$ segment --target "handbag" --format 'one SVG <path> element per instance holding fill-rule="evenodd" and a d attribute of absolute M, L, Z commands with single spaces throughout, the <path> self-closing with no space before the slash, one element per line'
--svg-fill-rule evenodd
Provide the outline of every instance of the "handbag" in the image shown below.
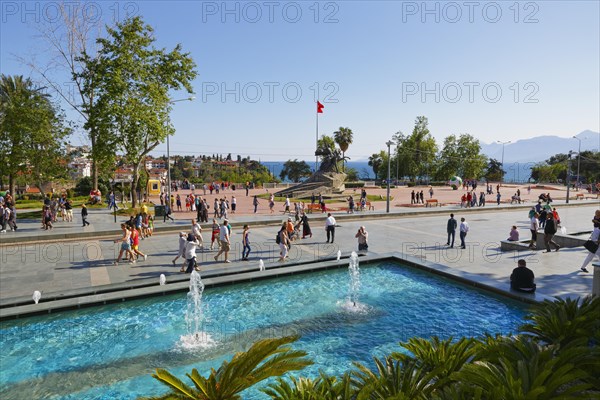
<path fill-rule="evenodd" d="M 595 254 L 598 249 L 599 246 L 597 242 L 591 240 L 587 240 L 584 244 L 583 246 L 590 252 Z"/>

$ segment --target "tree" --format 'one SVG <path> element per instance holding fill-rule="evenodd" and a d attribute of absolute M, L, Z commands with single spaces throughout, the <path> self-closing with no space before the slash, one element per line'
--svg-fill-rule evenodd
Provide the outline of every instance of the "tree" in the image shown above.
<path fill-rule="evenodd" d="M 97 59 L 96 42 L 102 23 L 101 19 L 90 16 L 76 5 L 60 2 L 56 4 L 57 14 L 55 18 L 42 18 L 42 22 L 36 25 L 44 42 L 51 51 L 52 56 L 45 65 L 41 65 L 34 59 L 26 60 L 21 57 L 20 61 L 39 74 L 47 85 L 66 105 L 74 110 L 82 119 L 91 145 L 92 173 L 94 187 L 98 189 L 98 177 L 102 172 L 106 172 L 114 166 L 115 151 L 109 138 L 101 134 L 105 133 L 96 125 L 94 115 L 97 98 L 95 89 L 96 77 L 85 70 L 88 64 Z M 74 81 L 64 84 L 65 77 L 53 74 L 65 73 Z"/>
<path fill-rule="evenodd" d="M 281 376 L 291 371 L 301 370 L 313 362 L 306 358 L 306 352 L 292 349 L 289 345 L 298 339 L 298 336 L 273 339 L 264 339 L 255 343 L 245 352 L 238 353 L 229 361 L 224 361 L 217 371 L 212 369 L 208 378 L 201 376 L 195 368 L 191 374 L 185 374 L 194 383 L 194 387 L 187 385 L 164 369 L 158 369 L 152 376 L 169 388 L 170 392 L 163 396 L 150 398 L 154 399 L 179 399 L 216 400 L 241 399 L 239 393 L 261 381 L 271 377 Z"/>
<path fill-rule="evenodd" d="M 63 142 L 70 132 L 64 123 L 63 116 L 50 101 L 47 95 L 41 94 L 41 88 L 35 86 L 30 79 L 25 79 L 21 76 L 7 76 L 3 74 L 0 78 L 0 152 L 3 156 L 3 160 L 0 164 L 0 175 L 6 175 L 9 179 L 9 190 L 15 194 L 15 179 L 17 174 L 28 175 L 37 185 L 40 190 L 44 190 L 44 184 L 59 176 L 65 176 L 66 166 L 63 161 L 65 156 L 62 151 Z"/>
<path fill-rule="evenodd" d="M 487 164 L 487 160 L 485 156 L 481 154 L 481 148 L 479 140 L 468 134 L 461 134 L 458 138 L 454 135 L 446 136 L 443 147 L 437 158 L 435 176 L 436 179 L 445 181 L 456 175 L 466 178 L 480 178 L 483 174 Z"/>
<path fill-rule="evenodd" d="M 376 180 L 377 179 L 379 172 L 380 169 L 383 164 L 383 159 L 385 155 L 385 151 L 380 151 L 380 153 L 375 153 L 370 156 L 369 157 L 368 165 L 372 167 Z"/>
<path fill-rule="evenodd" d="M 97 101 L 93 106 L 94 118 L 87 122 L 86 127 L 99 126 L 104 136 L 115 139 L 114 146 L 124 152 L 124 160 L 133 167 L 133 178 L 132 187 L 137 189 L 141 166 L 148 154 L 174 132 L 169 116 L 171 105 L 169 97 L 169 91 L 185 89 L 189 93 L 193 92 L 191 82 L 196 77 L 195 64 L 190 55 L 182 52 L 181 45 L 177 45 L 171 52 L 154 48 L 153 29 L 144 23 L 140 17 L 134 17 L 116 25 L 116 28 L 108 28 L 108 38 L 98 39 L 99 49 L 97 60 L 86 55 L 82 59 L 86 64 L 84 78 L 86 90 L 97 95 Z M 137 199 L 134 195 L 132 207 L 136 206 Z"/>
<path fill-rule="evenodd" d="M 399 139 L 398 154 L 400 161 L 400 167 L 404 175 L 410 176 L 412 180 L 416 180 L 417 176 L 423 176 L 426 172 L 430 171 L 433 166 L 437 151 L 437 145 L 428 128 L 428 122 L 427 118 L 423 116 L 418 116 L 415 121 L 415 125 L 412 134 L 404 139 L 403 134 Z"/>
<path fill-rule="evenodd" d="M 485 174 L 485 178 L 489 181 L 502 181 L 505 173 L 505 171 L 503 170 L 501 162 L 495 159 L 490 158 L 488 162 L 487 170 Z"/>
<path fill-rule="evenodd" d="M 311 171 L 310 166 L 304 161 L 299 161 L 296 159 L 292 160 L 285 161 L 282 171 L 280 173 L 280 177 L 283 181 L 287 176 L 292 182 L 296 183 L 299 182 L 301 178 L 311 176 Z"/>
<path fill-rule="evenodd" d="M 345 158 L 346 160 L 345 153 L 351 143 L 352 145 L 353 137 L 353 131 L 349 128 L 340 127 L 338 131 L 334 132 L 334 137 L 335 143 L 337 143 L 339 147 L 342 152 L 343 171 L 345 171 Z"/>

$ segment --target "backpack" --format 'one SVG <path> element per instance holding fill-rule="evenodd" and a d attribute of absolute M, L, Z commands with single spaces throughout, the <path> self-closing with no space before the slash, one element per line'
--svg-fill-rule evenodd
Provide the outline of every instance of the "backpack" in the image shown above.
<path fill-rule="evenodd" d="M 281 240 L 279 232 L 278 232 L 276 236 L 276 240 L 275 238 L 276 244 L 280 244 L 281 242 Z"/>

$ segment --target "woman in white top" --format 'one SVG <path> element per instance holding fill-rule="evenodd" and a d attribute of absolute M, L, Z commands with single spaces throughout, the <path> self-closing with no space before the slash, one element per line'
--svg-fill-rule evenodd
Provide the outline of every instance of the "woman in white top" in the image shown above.
<path fill-rule="evenodd" d="M 195 237 L 194 235 L 190 233 L 187 238 L 187 242 L 185 246 L 185 257 L 188 263 L 188 266 L 186 270 L 181 269 L 180 272 L 191 273 L 195 269 L 196 271 L 200 271 L 200 269 L 197 265 L 196 258 L 196 250 L 200 243 Z"/>
<path fill-rule="evenodd" d="M 593 259 L 595 257 L 597 257 L 600 261 L 600 246 L 598 246 L 597 250 L 594 252 L 587 251 L 587 256 L 584 261 L 580 269 L 581 271 L 585 272 L 589 272 L 586 267 Z M 594 229 L 590 238 L 591 241 L 597 243 L 595 244 L 600 244 L 600 227 L 596 226 Z"/>

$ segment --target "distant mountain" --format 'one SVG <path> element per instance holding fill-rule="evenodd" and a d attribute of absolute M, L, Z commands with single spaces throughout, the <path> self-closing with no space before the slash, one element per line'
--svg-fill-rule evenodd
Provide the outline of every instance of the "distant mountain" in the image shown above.
<path fill-rule="evenodd" d="M 570 149 L 577 153 L 580 144 L 576 138 L 569 138 L 547 135 L 549 136 L 539 136 L 527 139 L 519 140 L 504 145 L 504 160 L 505 164 L 512 163 L 536 163 L 545 160 L 558 153 L 568 153 Z M 581 139 L 581 151 L 588 150 L 600 151 L 600 133 L 587 130 L 574 136 Z M 488 144 L 482 143 L 481 145 L 483 154 L 501 161 L 502 157 L 502 149 L 503 145 L 500 143 L 494 143 Z"/>

